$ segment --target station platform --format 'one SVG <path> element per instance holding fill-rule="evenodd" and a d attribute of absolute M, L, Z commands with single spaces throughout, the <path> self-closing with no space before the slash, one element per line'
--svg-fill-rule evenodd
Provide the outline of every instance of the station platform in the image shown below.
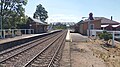
<path fill-rule="evenodd" d="M 67 43 L 68 42 L 84 42 L 89 41 L 89 38 L 86 36 L 84 36 L 78 33 L 70 33 L 70 30 L 68 30 L 66 38 Z"/>
<path fill-rule="evenodd" d="M 30 38 L 32 37 L 45 35 L 51 33 L 59 31 L 60 30 L 54 30 L 46 33 L 36 34 L 24 34 L 21 36 L 16 36 L 12 38 L 8 38 L 0 39 L 0 44 L 1 44 L 14 41 L 23 39 Z"/>
<path fill-rule="evenodd" d="M 35 37 L 33 36 L 43 35 L 41 34 L 25 34 L 27 35 L 17 36 L 12 38 L 8 38 L 0 39 L 0 44 L 3 44 L 4 43 L 13 41 L 22 39 L 26 38 Z"/>
<path fill-rule="evenodd" d="M 86 36 L 84 36 L 78 33 L 70 33 L 72 41 L 73 42 L 87 42 L 91 40 Z"/>
<path fill-rule="evenodd" d="M 36 34 L 28 34 L 24 35 L 26 34 L 20 36 L 16 36 L 11 38 L 8 38 L 0 39 L 0 52 L 13 47 L 24 44 L 25 43 L 29 42 L 34 40 L 45 36 L 51 34 L 62 31 L 63 30 L 54 30 L 56 31 L 51 31 L 46 33 Z"/>
<path fill-rule="evenodd" d="M 71 42 L 72 41 L 70 33 L 70 30 L 68 30 L 66 37 L 66 41 Z"/>

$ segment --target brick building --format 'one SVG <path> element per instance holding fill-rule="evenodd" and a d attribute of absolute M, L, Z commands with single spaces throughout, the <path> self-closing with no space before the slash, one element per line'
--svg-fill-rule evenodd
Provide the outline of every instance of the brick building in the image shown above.
<path fill-rule="evenodd" d="M 78 27 L 78 32 L 82 34 L 85 34 L 86 36 L 88 28 L 89 27 L 89 29 L 102 30 L 120 30 L 120 24 L 119 26 L 120 23 L 113 20 L 112 21 L 112 16 L 111 19 L 109 19 L 102 17 L 94 17 L 94 20 L 91 20 L 87 19 L 83 21 L 81 21 L 77 23 Z M 89 25 L 90 26 L 88 26 L 88 25 Z"/>
<path fill-rule="evenodd" d="M 27 27 L 30 29 L 34 29 L 34 33 L 39 34 L 40 33 L 47 32 L 47 30 L 48 24 L 39 20 L 40 19 L 35 19 L 30 17 L 28 18 Z"/>

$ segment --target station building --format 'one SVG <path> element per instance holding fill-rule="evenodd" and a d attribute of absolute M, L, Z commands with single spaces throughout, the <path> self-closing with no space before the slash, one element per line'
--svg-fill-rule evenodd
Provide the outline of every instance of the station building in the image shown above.
<path fill-rule="evenodd" d="M 32 29 L 34 29 L 34 33 L 37 34 L 47 32 L 47 30 L 48 24 L 45 22 L 43 22 L 38 19 L 36 19 L 29 17 L 28 20 L 27 24 L 27 28 Z"/>
<path fill-rule="evenodd" d="M 120 31 L 120 23 L 116 21 L 112 20 L 112 16 L 111 19 L 106 18 L 104 17 L 93 17 L 93 20 L 86 19 L 81 21 L 76 24 L 77 28 L 76 27 L 77 31 L 78 32 L 85 35 L 87 34 L 87 30 L 89 29 L 92 30 L 102 30 L 115 31 Z M 89 27 L 90 28 L 88 28 L 88 27 Z"/>

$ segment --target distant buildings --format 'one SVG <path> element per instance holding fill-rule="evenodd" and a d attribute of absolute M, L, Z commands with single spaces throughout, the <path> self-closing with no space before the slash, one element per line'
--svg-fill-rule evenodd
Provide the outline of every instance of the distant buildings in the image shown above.
<path fill-rule="evenodd" d="M 93 20 L 88 20 L 90 19 L 83 20 L 77 23 L 76 26 L 76 31 L 82 34 L 85 34 L 86 36 L 87 32 L 88 29 L 93 30 L 103 30 L 116 31 L 120 31 L 120 23 L 113 20 L 111 16 L 111 19 L 110 19 L 103 17 L 93 17 Z"/>

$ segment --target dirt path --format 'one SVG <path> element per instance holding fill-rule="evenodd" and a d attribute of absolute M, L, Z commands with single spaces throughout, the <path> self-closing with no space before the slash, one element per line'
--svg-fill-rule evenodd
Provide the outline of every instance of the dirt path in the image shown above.
<path fill-rule="evenodd" d="M 109 48 L 102 45 L 104 43 L 100 40 L 90 40 L 86 37 L 76 33 L 71 33 L 72 42 L 66 43 L 66 45 L 64 49 L 63 56 L 61 63 L 61 67 L 120 67 L 120 42 L 116 42 L 115 40 L 115 44 L 118 46 L 115 48 Z"/>
<path fill-rule="evenodd" d="M 71 55 L 72 63 L 72 67 L 106 67 L 106 65 L 103 60 L 94 56 L 94 53 L 90 50 L 89 45 L 91 44 L 85 43 L 77 43 L 73 42 L 71 45 Z"/>

